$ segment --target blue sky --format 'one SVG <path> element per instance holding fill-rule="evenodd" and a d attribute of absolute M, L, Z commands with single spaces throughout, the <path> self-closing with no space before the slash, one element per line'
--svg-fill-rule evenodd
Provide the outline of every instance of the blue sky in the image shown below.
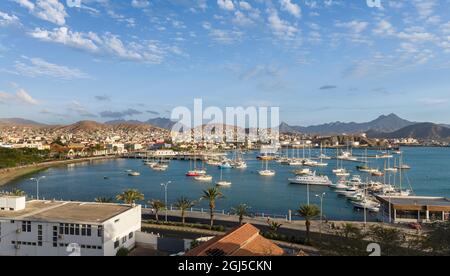
<path fill-rule="evenodd" d="M 291 124 L 306 125 L 335 121 L 365 121 L 392 112 L 411 120 L 450 123 L 450 0 L 420 0 L 398 1 L 380 0 L 382 8 L 369 7 L 366 0 L 166 0 L 81 0 L 81 7 L 71 7 L 66 0 L 1 0 L 0 5 L 0 117 L 21 117 L 49 123 L 65 123 L 83 120 L 147 119 L 158 116 L 169 116 L 168 112 L 175 106 L 193 106 L 193 98 L 202 98 L 206 106 L 280 106 L 282 120 Z"/>

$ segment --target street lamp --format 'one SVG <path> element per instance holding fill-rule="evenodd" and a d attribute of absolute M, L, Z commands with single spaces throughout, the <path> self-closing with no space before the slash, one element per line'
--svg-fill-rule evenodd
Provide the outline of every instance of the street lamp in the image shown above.
<path fill-rule="evenodd" d="M 320 195 L 316 195 L 316 197 L 320 198 L 321 202 L 320 213 L 320 235 L 322 235 L 322 231 L 323 217 L 323 202 L 326 194 L 325 192 Z"/>
<path fill-rule="evenodd" d="M 39 184 L 40 180 L 44 179 L 47 177 L 45 176 L 40 176 L 42 177 L 35 178 L 31 178 L 30 181 L 35 181 L 36 183 L 36 199 L 39 200 Z"/>
<path fill-rule="evenodd" d="M 165 207 L 166 205 L 165 212 L 165 221 L 168 222 L 168 188 L 169 184 L 173 183 L 170 181 L 169 181 L 165 183 L 161 183 L 161 186 L 164 187 L 165 193 Z"/>

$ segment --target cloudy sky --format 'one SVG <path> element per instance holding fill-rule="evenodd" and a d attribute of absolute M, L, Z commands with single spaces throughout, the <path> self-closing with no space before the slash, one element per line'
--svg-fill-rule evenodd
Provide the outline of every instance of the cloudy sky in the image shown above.
<path fill-rule="evenodd" d="M 192 106 L 194 98 L 203 98 L 205 106 L 280 106 L 282 119 L 288 123 L 306 125 L 334 121 L 364 121 L 392 112 L 411 120 L 421 121 L 450 122 L 450 0 L 380 0 L 382 7 L 370 7 L 365 0 L 122 0 L 82 0 L 79 7 L 76 0 L 0 0 L 0 117 L 20 117 L 50 123 L 61 123 L 85 120 L 145 119 L 167 115 L 174 106 Z"/>

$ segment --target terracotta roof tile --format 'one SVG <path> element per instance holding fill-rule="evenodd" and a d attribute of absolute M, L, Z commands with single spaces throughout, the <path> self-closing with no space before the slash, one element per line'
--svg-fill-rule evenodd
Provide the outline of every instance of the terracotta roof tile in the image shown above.
<path fill-rule="evenodd" d="M 216 237 L 207 242 L 202 244 L 186 253 L 186 256 L 277 256 L 284 255 L 284 251 L 272 242 L 266 239 L 259 234 L 259 230 L 251 224 L 246 224 L 230 232 L 223 236 Z"/>

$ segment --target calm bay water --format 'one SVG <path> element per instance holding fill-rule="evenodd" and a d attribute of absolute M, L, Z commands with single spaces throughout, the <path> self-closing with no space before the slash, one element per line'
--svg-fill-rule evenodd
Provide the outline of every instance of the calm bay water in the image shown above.
<path fill-rule="evenodd" d="M 204 190 L 215 183 L 200 183 L 184 176 L 189 167 L 189 162 L 183 161 L 172 161 L 169 169 L 165 172 L 156 172 L 144 166 L 141 160 L 121 160 L 100 161 L 57 167 L 39 173 L 34 176 L 45 175 L 46 179 L 42 180 L 40 184 L 40 196 L 49 199 L 60 199 L 69 200 L 92 201 L 97 197 L 114 197 L 125 189 L 132 188 L 138 189 L 145 194 L 146 200 L 155 199 L 164 199 L 164 192 L 160 184 L 164 182 L 171 181 L 168 191 L 169 202 L 173 202 L 182 195 L 198 201 Z M 244 155 L 249 167 L 245 170 L 224 170 L 224 179 L 234 182 L 231 187 L 222 189 L 226 199 L 217 201 L 217 208 L 227 210 L 240 203 L 245 203 L 252 207 L 252 212 L 281 215 L 286 215 L 289 210 L 296 210 L 302 204 L 307 203 L 306 186 L 292 185 L 286 180 L 293 176 L 292 172 L 296 167 L 284 166 L 273 162 L 270 166 L 278 172 L 274 178 L 266 178 L 259 176 L 257 172 L 261 167 L 261 162 L 256 160 L 256 153 L 249 153 Z M 413 168 L 405 174 L 404 188 L 411 187 L 417 195 L 450 197 L 450 148 L 403 148 L 405 162 Z M 324 203 L 324 213 L 328 219 L 349 220 L 363 220 L 363 212 L 354 210 L 351 204 L 328 188 L 324 187 L 311 187 L 310 199 L 312 203 L 321 204 L 315 194 L 327 193 Z M 17 188 L 23 190 L 29 195 L 36 195 L 36 185 L 27 178 L 22 178 L 8 184 L 0 189 L 10 191 Z M 331 172 L 336 166 L 336 160 L 326 160 L 329 164 L 328 168 L 318 169 L 319 173 L 327 174 L 334 182 L 338 179 Z M 366 176 L 357 172 L 355 167 L 358 163 L 344 162 L 344 166 L 355 174 L 360 174 L 364 180 Z M 215 167 L 208 167 L 208 174 L 213 175 L 216 182 L 220 177 L 220 170 Z M 384 165 L 384 160 L 371 160 L 371 166 L 382 169 Z M 125 171 L 130 169 L 140 171 L 141 177 L 129 177 Z M 207 202 L 200 202 L 197 208 L 207 208 Z M 328 150 L 327 155 L 335 157 L 335 150 Z M 363 155 L 362 151 L 355 150 L 354 155 Z M 374 155 L 376 151 L 368 153 Z M 106 175 L 110 179 L 103 179 Z M 313 155 L 318 153 L 314 150 Z"/>

